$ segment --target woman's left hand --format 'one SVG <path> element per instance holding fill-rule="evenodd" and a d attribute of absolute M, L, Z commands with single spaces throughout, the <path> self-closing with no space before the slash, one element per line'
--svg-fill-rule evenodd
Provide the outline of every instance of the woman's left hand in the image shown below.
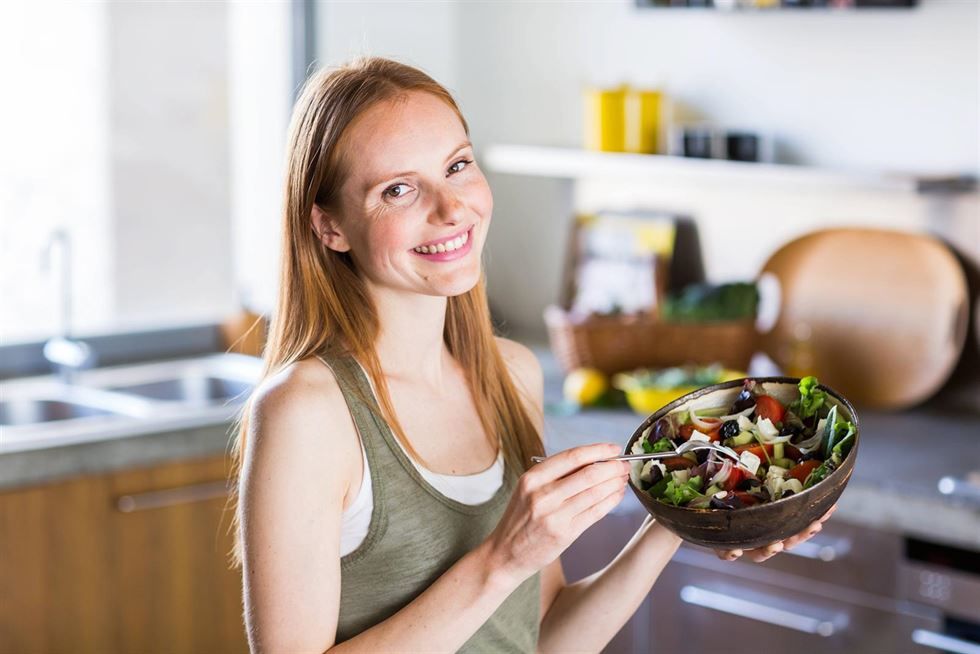
<path fill-rule="evenodd" d="M 724 560 L 733 561 L 744 555 L 756 562 L 762 562 L 783 551 L 788 550 L 812 537 L 822 529 L 822 524 L 832 515 L 836 508 L 836 504 L 818 520 L 813 522 L 802 532 L 785 540 L 776 542 L 764 547 L 744 551 L 740 549 L 730 550 L 716 550 L 717 556 Z"/>

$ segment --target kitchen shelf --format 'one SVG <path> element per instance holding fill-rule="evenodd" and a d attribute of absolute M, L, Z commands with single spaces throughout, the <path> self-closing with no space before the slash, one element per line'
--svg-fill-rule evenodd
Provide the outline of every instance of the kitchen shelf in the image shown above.
<path fill-rule="evenodd" d="M 923 180 L 911 175 L 837 171 L 796 165 L 742 162 L 712 159 L 701 159 L 673 156 L 592 151 L 574 148 L 530 145 L 496 144 L 486 147 L 483 161 L 488 170 L 498 173 L 572 179 L 621 178 L 626 177 L 634 179 L 671 178 L 698 184 L 739 183 L 810 187 L 825 190 L 829 188 L 913 193 L 923 190 Z"/>

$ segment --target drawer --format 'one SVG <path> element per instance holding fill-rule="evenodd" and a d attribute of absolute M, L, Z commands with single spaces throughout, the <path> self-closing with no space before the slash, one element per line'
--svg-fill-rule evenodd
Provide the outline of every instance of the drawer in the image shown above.
<path fill-rule="evenodd" d="M 835 596 L 843 588 L 860 593 L 868 593 L 885 597 L 897 597 L 898 587 L 897 568 L 903 557 L 903 540 L 901 536 L 888 532 L 860 528 L 845 522 L 835 522 L 832 517 L 817 535 L 805 542 L 760 564 L 741 560 L 727 564 L 733 573 L 765 581 L 768 577 L 774 580 L 787 574 L 804 577 L 815 582 L 815 587 Z M 701 548 L 685 545 L 682 552 L 698 552 L 716 558 L 713 553 Z"/>
<path fill-rule="evenodd" d="M 649 627 L 647 650 L 661 652 L 716 652 L 756 654 L 761 651 L 800 654 L 835 652 L 913 652 L 925 654 L 934 650 L 915 644 L 912 634 L 941 629 L 939 612 L 914 610 L 897 603 L 884 603 L 874 606 L 852 603 L 694 567 L 675 560 L 667 567 L 651 593 L 647 623 Z"/>

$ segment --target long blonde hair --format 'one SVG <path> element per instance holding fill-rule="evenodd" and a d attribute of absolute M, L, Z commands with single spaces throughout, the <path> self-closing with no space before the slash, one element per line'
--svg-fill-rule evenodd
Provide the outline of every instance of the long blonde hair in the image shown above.
<path fill-rule="evenodd" d="M 336 208 L 345 174 L 343 154 L 338 146 L 345 130 L 358 115 L 380 102 L 398 98 L 411 91 L 427 92 L 447 103 L 458 116 L 468 136 L 468 126 L 451 94 L 423 71 L 386 58 L 361 58 L 339 68 L 320 70 L 308 79 L 294 109 L 289 131 L 283 210 L 279 295 L 264 351 L 263 380 L 293 363 L 316 354 L 348 353 L 364 366 L 376 390 L 382 417 L 412 456 L 418 457 L 397 419 L 375 347 L 380 328 L 377 312 L 350 255 L 324 247 L 312 230 L 311 215 L 314 203 L 323 208 Z M 461 295 L 448 298 L 444 331 L 446 347 L 463 368 L 485 433 L 499 444 L 508 467 L 517 474 L 527 469 L 531 456 L 542 453 L 541 438 L 520 397 L 497 346 L 490 317 L 483 275 L 475 287 Z M 232 446 L 232 482 L 237 482 L 243 464 L 252 394 L 243 409 L 235 429 L 237 435 Z M 235 543 L 231 556 L 233 565 L 242 566 L 242 550 L 237 483 L 233 483 L 230 501 L 234 509 L 233 526 Z"/>

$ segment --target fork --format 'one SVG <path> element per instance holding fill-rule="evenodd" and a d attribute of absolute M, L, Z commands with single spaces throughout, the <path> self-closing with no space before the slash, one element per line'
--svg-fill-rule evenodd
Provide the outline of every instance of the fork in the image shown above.
<path fill-rule="evenodd" d="M 703 450 L 712 450 L 733 459 L 736 463 L 740 462 L 740 455 L 730 448 L 710 441 L 689 441 L 685 442 L 674 450 L 665 452 L 620 455 L 595 461 L 596 463 L 610 461 L 627 461 L 668 458 L 680 455 L 690 451 Z M 532 456 L 532 461 L 536 463 L 543 461 L 548 457 Z"/>

